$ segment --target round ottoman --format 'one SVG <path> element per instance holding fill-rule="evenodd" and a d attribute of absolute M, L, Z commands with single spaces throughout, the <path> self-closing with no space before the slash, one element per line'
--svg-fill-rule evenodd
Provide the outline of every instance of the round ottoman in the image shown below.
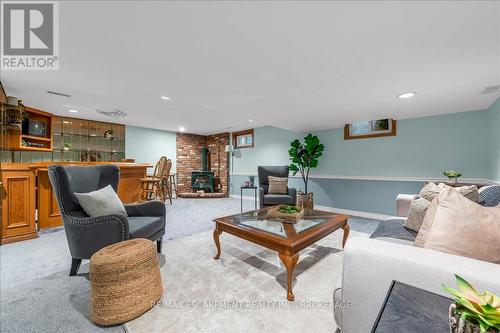
<path fill-rule="evenodd" d="M 100 325 L 114 325 L 123 323 L 138 317 L 151 308 L 160 298 L 163 292 L 163 287 L 157 258 L 156 245 L 148 239 L 133 239 L 111 245 L 100 250 L 91 257 L 89 271 L 91 287 L 91 320 Z"/>

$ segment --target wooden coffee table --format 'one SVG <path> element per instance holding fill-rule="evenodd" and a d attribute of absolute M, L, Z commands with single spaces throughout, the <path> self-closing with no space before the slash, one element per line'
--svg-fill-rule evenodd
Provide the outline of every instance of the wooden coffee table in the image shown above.
<path fill-rule="evenodd" d="M 298 223 L 292 224 L 266 218 L 269 207 L 259 210 L 218 218 L 214 220 L 216 225 L 213 235 L 217 251 L 214 259 L 220 259 L 221 250 L 219 238 L 222 233 L 226 232 L 233 235 L 277 252 L 279 257 L 287 269 L 287 298 L 290 302 L 294 300 L 294 295 L 292 291 L 292 284 L 294 276 L 294 270 L 299 258 L 299 251 L 313 244 L 333 232 L 341 228 L 343 229 L 343 237 L 342 246 L 344 246 L 349 234 L 349 227 L 347 223 L 349 216 L 309 209 L 306 209 L 304 216 Z"/>

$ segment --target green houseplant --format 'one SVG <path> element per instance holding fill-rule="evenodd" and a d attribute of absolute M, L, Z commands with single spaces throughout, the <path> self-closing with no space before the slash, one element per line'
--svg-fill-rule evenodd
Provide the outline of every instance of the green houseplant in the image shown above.
<path fill-rule="evenodd" d="M 450 307 L 450 328 L 452 333 L 486 333 L 498 333 L 500 330 L 500 298 L 490 292 L 486 291 L 479 293 L 473 286 L 460 276 L 455 275 L 458 289 L 449 288 L 443 285 L 443 290 L 449 293 L 455 297 L 455 302 Z"/>
<path fill-rule="evenodd" d="M 63 151 L 69 151 L 72 146 L 70 143 L 65 143 L 63 146 Z"/>
<path fill-rule="evenodd" d="M 454 170 L 445 170 L 444 172 L 443 170 L 443 175 L 447 177 L 448 177 L 449 181 L 455 183 L 457 183 L 457 179 L 462 176 L 462 174 Z"/>
<path fill-rule="evenodd" d="M 318 137 L 309 133 L 305 138 L 302 144 L 299 139 L 297 139 L 291 142 L 291 147 L 288 152 L 290 157 L 290 169 L 295 176 L 299 172 L 304 183 L 304 192 L 299 192 L 297 195 L 297 205 L 307 208 L 313 208 L 313 194 L 308 192 L 308 188 L 309 174 L 311 169 L 317 167 L 319 163 L 319 159 L 322 155 L 324 149 L 324 145 L 320 143 Z"/>

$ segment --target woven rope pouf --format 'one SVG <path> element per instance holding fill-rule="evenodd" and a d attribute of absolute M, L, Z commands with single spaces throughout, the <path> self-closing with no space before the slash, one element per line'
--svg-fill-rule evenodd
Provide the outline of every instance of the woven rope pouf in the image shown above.
<path fill-rule="evenodd" d="M 156 247 L 154 243 L 146 239 L 133 239 L 111 245 L 100 250 L 91 257 L 89 271 L 91 286 L 91 320 L 99 325 L 116 325 L 132 320 L 150 309 L 160 298 L 163 292 L 163 287 L 157 258 Z"/>

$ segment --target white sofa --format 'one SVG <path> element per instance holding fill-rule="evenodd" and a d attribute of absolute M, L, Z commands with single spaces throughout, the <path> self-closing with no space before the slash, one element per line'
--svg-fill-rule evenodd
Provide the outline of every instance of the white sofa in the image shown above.
<path fill-rule="evenodd" d="M 345 333 L 357 333 L 370 332 L 382 305 L 391 282 L 395 280 L 443 295 L 450 297 L 441 290 L 442 283 L 452 287 L 456 285 L 454 274 L 462 276 L 473 284 L 480 290 L 486 289 L 500 296 L 500 265 L 464 257 L 444 253 L 429 249 L 414 247 L 412 241 L 388 237 L 366 239 L 353 237 L 346 243 L 342 283 L 342 289 L 335 291 L 335 298 L 338 304 L 347 305 L 347 307 L 339 307 L 335 309 L 335 319 L 339 328 Z M 399 195 L 397 202 L 397 215 L 406 215 L 413 195 Z M 395 219 L 381 223 L 394 223 Z"/>

